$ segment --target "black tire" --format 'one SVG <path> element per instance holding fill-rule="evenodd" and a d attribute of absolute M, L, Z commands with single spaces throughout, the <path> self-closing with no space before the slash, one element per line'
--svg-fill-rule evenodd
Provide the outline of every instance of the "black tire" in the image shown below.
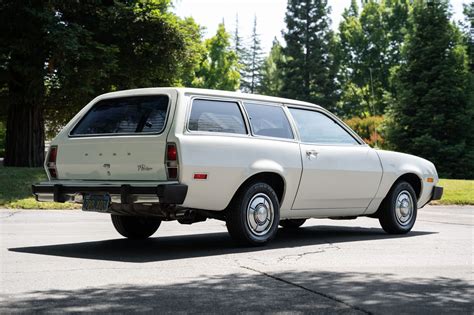
<path fill-rule="evenodd" d="M 382 203 L 378 213 L 379 221 L 384 231 L 390 234 L 406 234 L 412 229 L 415 223 L 417 214 L 417 199 L 416 194 L 412 186 L 408 182 L 400 181 L 394 184 L 394 185 Z M 412 207 L 407 207 L 406 201 Z"/>
<path fill-rule="evenodd" d="M 286 229 L 296 229 L 300 227 L 305 223 L 306 219 L 287 219 L 285 220 L 281 220 L 279 224 L 281 226 Z"/>
<path fill-rule="evenodd" d="M 155 217 L 124 216 L 111 214 L 112 222 L 114 226 L 118 233 L 127 238 L 132 239 L 145 239 L 149 237 L 155 233 L 161 224 L 161 220 Z"/>
<path fill-rule="evenodd" d="M 239 242 L 247 245 L 258 246 L 264 245 L 274 238 L 277 232 L 279 220 L 279 203 L 277 195 L 271 186 L 262 182 L 254 182 L 249 184 L 238 192 L 234 198 L 229 208 L 226 218 L 226 224 L 228 231 L 232 238 Z M 247 211 L 255 213 L 252 215 L 247 216 Z M 250 207 L 253 203 L 254 207 Z M 252 225 L 254 222 L 254 228 Z"/>

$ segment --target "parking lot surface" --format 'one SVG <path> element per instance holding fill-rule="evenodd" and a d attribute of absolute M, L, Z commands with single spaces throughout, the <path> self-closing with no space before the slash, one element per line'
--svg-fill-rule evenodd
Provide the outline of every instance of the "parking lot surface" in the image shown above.
<path fill-rule="evenodd" d="M 447 313 L 473 314 L 473 243 L 474 207 L 460 207 L 430 206 L 419 210 L 418 219 L 413 231 L 409 235 L 397 236 L 385 234 L 376 219 L 364 218 L 347 221 L 321 220 L 308 220 L 300 229 L 292 231 L 280 229 L 276 238 L 269 246 L 258 248 L 239 247 L 229 237 L 223 222 L 209 220 L 189 226 L 173 222 L 165 222 L 151 239 L 144 241 L 132 241 L 124 239 L 114 230 L 108 215 L 75 211 L 20 211 L 0 210 L 0 313 L 23 312 L 149 312 L 176 313 L 226 313 L 255 312 L 353 314 Z"/>

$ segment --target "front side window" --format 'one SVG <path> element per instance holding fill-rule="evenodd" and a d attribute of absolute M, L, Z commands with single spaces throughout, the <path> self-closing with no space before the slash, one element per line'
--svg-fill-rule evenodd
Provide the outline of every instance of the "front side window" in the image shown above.
<path fill-rule="evenodd" d="M 293 134 L 287 118 L 282 108 L 277 106 L 263 105 L 259 104 L 245 103 L 244 105 L 249 117 L 251 129 L 254 135 L 289 139 L 293 139 Z"/>
<path fill-rule="evenodd" d="M 237 102 L 227 101 L 207 100 L 197 99 L 193 101 L 193 102 L 188 125 L 188 130 L 192 131 L 217 132 L 222 133 L 243 134 L 247 134 L 243 117 Z"/>
<path fill-rule="evenodd" d="M 119 134 L 156 133 L 160 133 L 164 130 L 169 101 L 168 95 L 156 95 L 154 96 L 139 96 L 108 99 L 97 102 L 72 130 L 71 135 L 79 136 L 84 135 Z"/>
<path fill-rule="evenodd" d="M 352 144 L 356 145 L 359 144 L 351 135 L 332 119 L 322 113 L 315 111 L 294 108 L 290 108 L 290 112 L 296 123 L 300 136 L 302 142 L 310 143 L 333 144 Z"/>

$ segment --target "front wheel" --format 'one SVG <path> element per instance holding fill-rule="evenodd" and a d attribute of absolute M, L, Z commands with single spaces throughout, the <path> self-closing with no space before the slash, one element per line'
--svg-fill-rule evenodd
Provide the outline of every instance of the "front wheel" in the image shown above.
<path fill-rule="evenodd" d="M 149 237 L 155 233 L 161 224 L 161 220 L 155 217 L 124 216 L 120 215 L 116 215 L 112 214 L 111 216 L 112 222 L 114 226 L 118 233 L 127 238 L 132 239 L 145 239 Z"/>
<path fill-rule="evenodd" d="M 279 202 L 276 193 L 270 185 L 260 182 L 253 182 L 242 189 L 234 199 L 230 207 L 226 220 L 226 225 L 231 237 L 240 242 L 247 244 L 256 246 L 265 244 L 275 237 L 277 231 L 279 219 Z"/>
<path fill-rule="evenodd" d="M 413 227 L 416 220 L 417 212 L 417 198 L 414 189 L 408 182 L 400 181 L 394 185 L 389 193 L 383 202 L 379 211 L 379 221 L 383 229 L 390 234 L 404 234 L 409 232 Z"/>

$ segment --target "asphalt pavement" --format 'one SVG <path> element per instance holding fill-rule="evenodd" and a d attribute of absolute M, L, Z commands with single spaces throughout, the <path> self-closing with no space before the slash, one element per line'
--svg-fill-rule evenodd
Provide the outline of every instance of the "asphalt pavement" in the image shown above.
<path fill-rule="evenodd" d="M 223 222 L 211 220 L 189 226 L 173 222 L 165 222 L 151 239 L 144 241 L 132 241 L 124 239 L 115 231 L 108 215 L 78 211 L 0 210 L 0 314 L 18 312 L 108 312 L 213 313 L 267 313 L 387 314 L 444 313 L 474 314 L 473 245 L 474 207 L 460 207 L 430 206 L 419 210 L 418 220 L 412 232 L 403 236 L 386 235 L 375 219 L 363 218 L 347 221 L 321 220 L 309 220 L 297 231 L 279 230 L 277 237 L 269 246 L 258 248 L 239 247 L 229 237 Z"/>

